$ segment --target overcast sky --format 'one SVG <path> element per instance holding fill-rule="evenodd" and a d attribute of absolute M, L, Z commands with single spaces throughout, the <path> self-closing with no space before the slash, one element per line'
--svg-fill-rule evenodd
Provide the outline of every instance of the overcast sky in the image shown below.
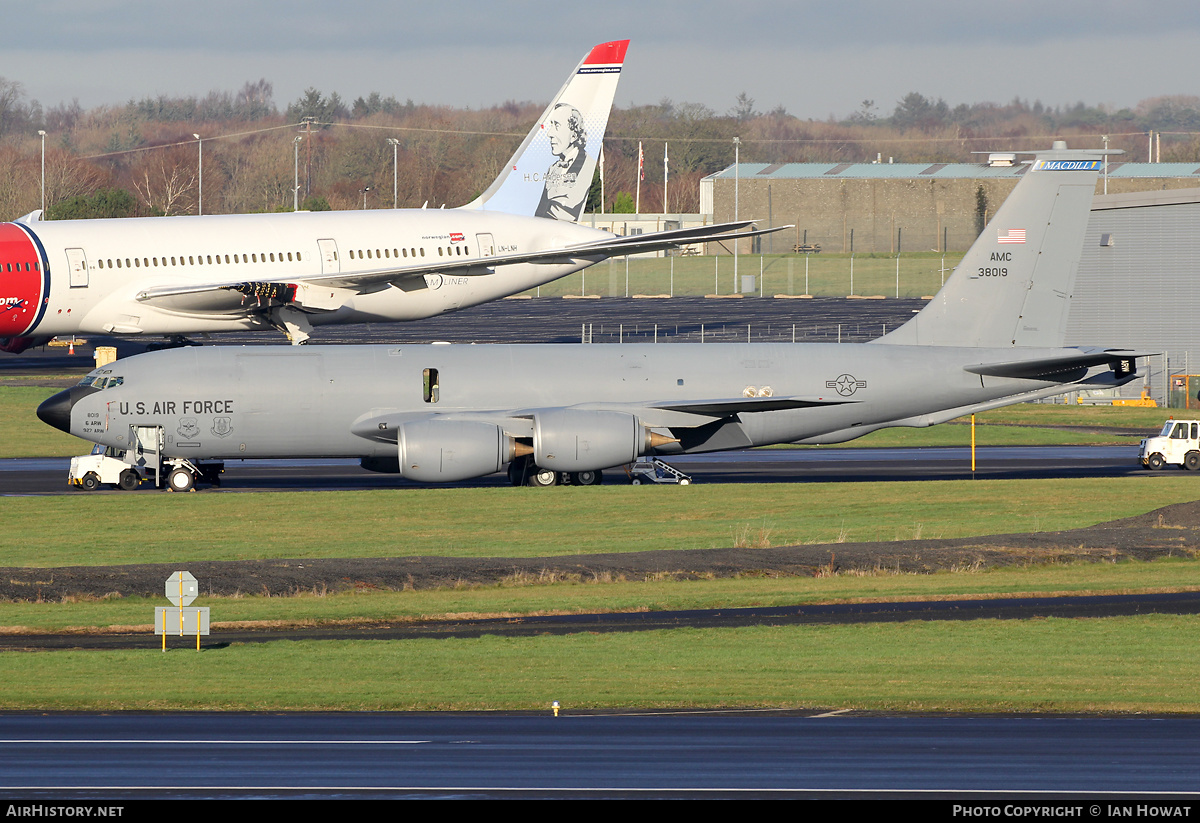
<path fill-rule="evenodd" d="M 1098 0 L 1004 0 L 986 4 L 932 0 L 898 2 L 771 0 L 661 2 L 624 0 L 578 3 L 517 2 L 366 0 L 210 0 L 190 4 L 144 0 L 40 0 L 4 5 L 5 43 L 0 53 L 0 76 L 22 83 L 28 95 L 48 107 L 76 99 L 86 108 L 157 95 L 201 95 L 213 89 L 236 91 L 246 82 L 265 78 L 274 84 L 275 103 L 283 109 L 309 86 L 350 100 L 373 91 L 405 101 L 480 107 L 512 100 L 546 102 L 591 45 L 610 40 L 632 40 L 616 101 L 622 107 L 668 100 L 701 103 L 724 114 L 743 90 L 765 111 L 781 105 L 798 118 L 845 117 L 870 98 L 883 116 L 910 90 L 950 103 L 1007 102 L 1015 96 L 1053 106 L 1082 102 L 1124 107 L 1161 94 L 1200 95 L 1200 5 L 1193 0 L 1156 0 L 1143 4 Z"/>

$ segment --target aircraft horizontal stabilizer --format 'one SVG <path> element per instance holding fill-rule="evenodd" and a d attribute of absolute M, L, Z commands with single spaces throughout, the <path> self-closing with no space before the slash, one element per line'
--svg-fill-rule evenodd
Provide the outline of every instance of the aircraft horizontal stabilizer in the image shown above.
<path fill-rule="evenodd" d="M 739 230 L 754 225 L 754 220 L 743 221 L 663 231 L 640 235 L 631 235 L 568 247 L 571 252 L 584 252 L 603 251 L 609 256 L 664 250 L 697 243 L 725 241 L 763 235 L 795 227 L 790 225 L 744 231 Z"/>
<path fill-rule="evenodd" d="M 983 376 L 1002 377 L 1020 379 L 1041 379 L 1062 382 L 1064 374 L 1094 366 L 1109 365 L 1119 374 L 1132 373 L 1135 369 L 1135 358 L 1149 356 L 1153 353 L 1114 349 L 1099 350 L 1080 350 L 1076 353 L 1068 353 L 1040 358 L 964 366 L 965 371 Z"/>

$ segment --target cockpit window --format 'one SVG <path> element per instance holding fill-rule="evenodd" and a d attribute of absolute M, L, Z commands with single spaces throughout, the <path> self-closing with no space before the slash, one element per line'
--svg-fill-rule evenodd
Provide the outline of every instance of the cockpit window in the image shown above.
<path fill-rule="evenodd" d="M 119 386 L 123 384 L 123 377 L 117 376 L 100 375 L 100 376 L 87 375 L 76 385 L 85 386 L 100 390 Z"/>

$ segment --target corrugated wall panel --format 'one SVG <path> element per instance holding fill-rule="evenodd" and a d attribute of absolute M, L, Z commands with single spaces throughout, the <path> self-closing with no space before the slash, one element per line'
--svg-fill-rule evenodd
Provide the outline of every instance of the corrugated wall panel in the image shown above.
<path fill-rule="evenodd" d="M 1169 353 L 1171 373 L 1200 370 L 1200 202 L 1093 211 L 1085 240 L 1067 327 L 1067 344 L 1117 346 Z M 1161 402 L 1165 385 L 1160 374 L 1151 388 Z M 1111 234 L 1112 246 L 1101 246 L 1101 236 Z M 1162 371 L 1162 361 L 1151 364 L 1154 370 Z"/>

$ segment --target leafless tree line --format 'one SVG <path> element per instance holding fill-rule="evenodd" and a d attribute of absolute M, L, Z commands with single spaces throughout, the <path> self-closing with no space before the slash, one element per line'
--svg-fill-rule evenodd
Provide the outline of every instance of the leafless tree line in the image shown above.
<path fill-rule="evenodd" d="M 156 98 L 85 110 L 76 101 L 46 109 L 27 99 L 21 84 L 0 78 L 0 218 L 11 219 L 40 207 L 42 147 L 44 130 L 46 201 L 50 205 L 115 187 L 134 194 L 139 214 L 194 214 L 198 209 L 202 140 L 204 213 L 239 213 L 290 209 L 297 180 L 301 199 L 316 207 L 363 208 L 385 208 L 398 207 L 454 206 L 469 202 L 493 180 L 541 110 L 541 104 L 510 102 L 480 110 L 418 105 L 373 93 L 350 102 L 311 89 L 280 113 L 266 79 L 246 84 L 239 93 L 213 92 L 204 97 Z M 801 120 L 780 109 L 756 112 L 754 99 L 744 92 L 723 115 L 699 104 L 670 102 L 613 109 L 604 146 L 604 210 L 611 211 L 619 194 L 640 190 L 642 212 L 693 212 L 698 210 L 700 179 L 733 163 L 736 136 L 742 162 L 974 162 L 972 152 L 1035 148 L 1061 137 L 1077 145 L 1101 145 L 1102 135 L 1133 159 L 1146 159 L 1149 131 L 1159 131 L 1159 160 L 1200 162 L 1200 97 L 1156 97 L 1119 112 L 1083 105 L 1053 108 L 1023 101 L 952 106 L 912 92 L 886 116 L 868 99 L 847 119 Z M 664 161 L 668 174 L 664 203 Z"/>

